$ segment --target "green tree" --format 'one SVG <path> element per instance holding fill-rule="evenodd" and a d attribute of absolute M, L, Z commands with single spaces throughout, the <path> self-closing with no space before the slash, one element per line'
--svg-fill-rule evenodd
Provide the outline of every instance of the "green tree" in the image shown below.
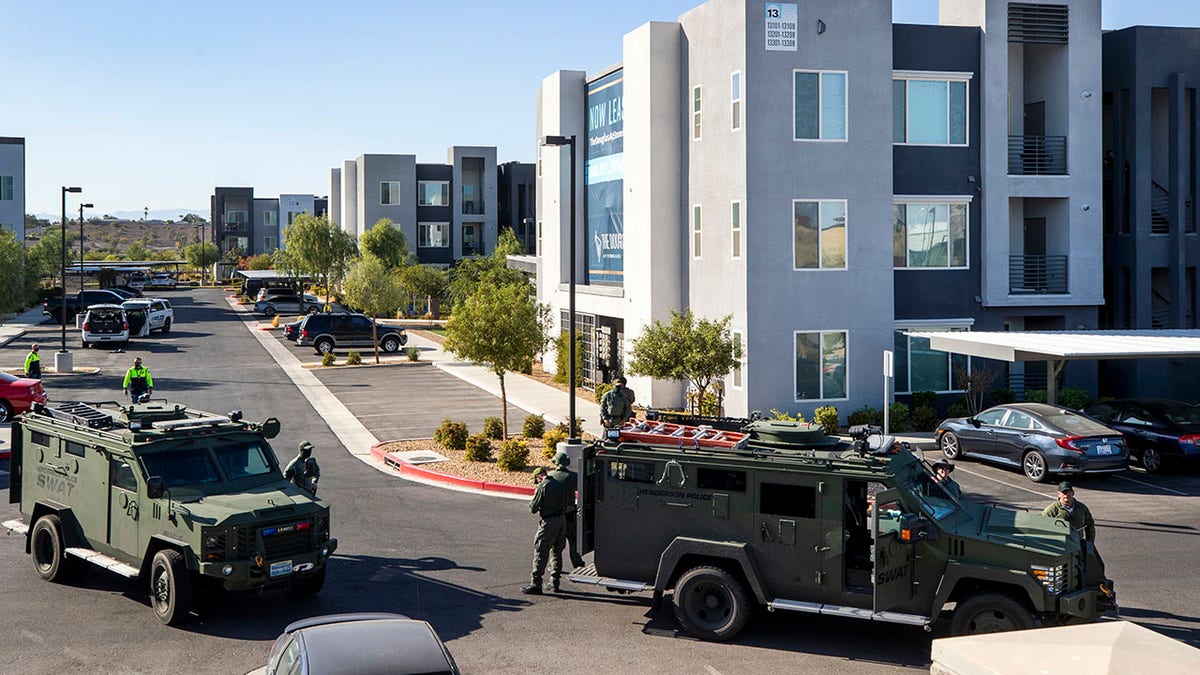
<path fill-rule="evenodd" d="M 48 220 L 40 219 L 35 215 L 26 213 L 24 216 L 24 222 L 26 230 L 49 227 L 50 223 Z"/>
<path fill-rule="evenodd" d="M 23 243 L 18 241 L 14 233 L 4 228 L 0 228 L 0 312 L 10 312 L 22 308 L 30 298 L 32 288 L 26 254 Z"/>
<path fill-rule="evenodd" d="M 495 285 L 524 284 L 532 290 L 532 285 L 524 273 L 507 267 L 507 255 L 522 253 L 524 249 L 510 228 L 505 228 L 499 237 L 496 250 L 489 256 L 472 256 L 459 261 L 450 273 L 449 296 L 455 308 L 473 294 L 476 287 L 485 280 Z"/>
<path fill-rule="evenodd" d="M 57 224 L 47 228 L 40 239 L 28 252 L 27 258 L 33 266 L 33 271 L 37 277 L 59 277 L 62 267 L 62 228 Z M 72 236 L 70 227 L 66 233 L 66 243 L 68 252 L 72 250 L 76 237 Z"/>
<path fill-rule="evenodd" d="M 337 224 L 330 222 L 327 216 L 315 216 L 305 213 L 298 216 L 284 231 L 285 245 L 281 255 L 276 258 L 276 267 L 300 275 L 307 275 L 323 280 L 327 297 L 340 286 L 351 261 L 358 256 L 357 242 L 353 236 L 343 231 Z"/>
<path fill-rule="evenodd" d="M 397 306 L 403 301 L 403 291 L 394 275 L 381 260 L 372 255 L 366 255 L 357 260 L 351 267 L 344 282 L 345 298 L 350 305 L 357 308 L 374 317 L 393 315 Z M 379 364 L 378 340 L 376 326 L 372 323 L 372 334 L 375 352 L 375 362 Z"/>
<path fill-rule="evenodd" d="M 188 262 L 190 266 L 198 270 L 206 270 L 218 261 L 219 257 L 219 251 L 216 245 L 210 242 L 205 242 L 201 243 L 193 243 L 186 246 L 183 250 L 183 256 Z"/>
<path fill-rule="evenodd" d="M 444 348 L 464 359 L 484 365 L 497 375 L 500 385 L 504 434 L 507 439 L 507 403 L 505 383 L 505 374 L 510 371 L 523 371 L 528 369 L 536 355 L 545 348 L 550 324 L 550 309 L 548 305 L 539 304 L 529 291 L 528 285 L 499 285 L 486 282 L 479 284 L 474 293 L 463 302 L 447 324 Z"/>
<path fill-rule="evenodd" d="M 390 270 L 405 267 L 414 263 L 417 258 L 409 248 L 406 238 L 402 230 L 389 219 L 383 218 L 376 222 L 372 228 L 363 234 L 360 241 L 363 255 L 372 255 L 380 261 Z"/>
<path fill-rule="evenodd" d="M 655 321 L 633 342 L 628 370 L 632 374 L 649 376 L 656 379 L 683 381 L 688 383 L 696 395 L 691 400 L 703 402 L 710 386 L 728 374 L 737 364 L 742 355 L 740 342 L 734 339 L 730 330 L 731 315 L 717 321 L 703 319 L 697 320 L 689 309 L 684 312 L 673 311 L 670 322 Z"/>
<path fill-rule="evenodd" d="M 127 260 L 137 261 L 148 260 L 150 255 L 149 249 L 140 240 L 135 240 L 129 244 L 125 250 L 125 256 Z"/>
<path fill-rule="evenodd" d="M 274 262 L 272 255 L 264 253 L 250 257 L 246 261 L 246 268 L 249 270 L 267 270 L 272 269 Z"/>
<path fill-rule="evenodd" d="M 404 291 L 414 298 L 420 297 L 425 299 L 426 311 L 432 318 L 435 314 L 434 299 L 445 293 L 449 283 L 448 273 L 444 270 L 421 264 L 415 264 L 400 269 L 398 273 L 400 285 Z"/>

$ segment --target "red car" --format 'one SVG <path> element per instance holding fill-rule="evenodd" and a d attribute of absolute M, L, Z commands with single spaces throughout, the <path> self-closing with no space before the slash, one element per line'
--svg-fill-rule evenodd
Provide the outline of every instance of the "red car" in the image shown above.
<path fill-rule="evenodd" d="M 45 404 L 48 398 L 39 379 L 22 378 L 0 371 L 0 422 L 7 422 L 15 415 L 29 410 L 34 402 Z"/>

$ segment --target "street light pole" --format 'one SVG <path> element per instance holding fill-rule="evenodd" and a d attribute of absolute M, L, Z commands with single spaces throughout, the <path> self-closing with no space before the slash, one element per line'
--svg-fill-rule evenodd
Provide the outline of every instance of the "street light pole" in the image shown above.
<path fill-rule="evenodd" d="M 65 202 L 67 193 L 82 193 L 82 187 L 70 187 L 62 186 L 62 208 L 60 225 L 61 243 L 60 249 L 61 255 L 61 305 L 60 309 L 61 329 L 61 344 L 60 353 L 67 354 L 66 341 L 67 305 L 65 276 L 66 270 L 66 219 Z"/>
<path fill-rule="evenodd" d="M 570 181 L 569 283 L 569 311 L 568 344 L 569 356 L 568 377 L 570 384 L 569 417 L 568 430 L 569 436 L 568 443 L 574 445 L 580 443 L 576 425 L 576 398 L 575 393 L 576 383 L 576 258 L 577 236 L 575 195 L 576 189 L 576 135 L 566 136 L 545 136 L 544 145 L 555 146 L 569 145 Z"/>
<path fill-rule="evenodd" d="M 84 289 L 83 264 L 84 258 L 84 243 L 83 208 L 93 208 L 93 204 L 89 203 L 81 203 L 79 207 L 80 248 L 79 265 L 80 287 L 81 293 Z"/>

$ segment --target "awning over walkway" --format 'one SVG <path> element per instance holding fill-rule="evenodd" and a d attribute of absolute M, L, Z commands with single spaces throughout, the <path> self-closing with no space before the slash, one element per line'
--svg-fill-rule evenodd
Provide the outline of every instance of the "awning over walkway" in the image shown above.
<path fill-rule="evenodd" d="M 1067 360 L 1085 360 L 1155 358 L 1200 358 L 1200 330 L 1148 330 L 1143 331 L 1083 331 L 985 332 L 955 331 L 931 332 L 909 331 L 907 335 L 929 339 L 931 349 L 953 353 L 1012 362 L 1047 361 L 1047 402 L 1056 403 L 1056 380 Z"/>

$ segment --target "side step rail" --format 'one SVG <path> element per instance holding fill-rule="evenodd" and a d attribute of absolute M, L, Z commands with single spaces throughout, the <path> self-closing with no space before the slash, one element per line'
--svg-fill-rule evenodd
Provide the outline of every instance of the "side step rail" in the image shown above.
<path fill-rule="evenodd" d="M 91 549 L 72 547 L 64 550 L 67 555 L 79 558 L 99 567 L 103 568 L 127 578 L 133 578 L 139 575 L 138 569 Z"/>
<path fill-rule="evenodd" d="M 653 584 L 635 581 L 625 580 L 599 576 L 594 565 L 587 565 L 568 574 L 568 579 L 575 583 L 594 585 L 628 592 L 639 592 L 653 590 Z"/>
<path fill-rule="evenodd" d="M 918 626 L 928 626 L 931 619 L 923 616 L 890 612 L 875 612 L 869 609 L 825 604 L 795 601 L 783 599 L 776 599 L 767 603 L 768 611 L 784 610 L 878 621 Z"/>
<path fill-rule="evenodd" d="M 17 534 L 23 535 L 28 532 L 29 528 L 21 519 L 13 519 L 0 523 L 0 525 Z"/>

